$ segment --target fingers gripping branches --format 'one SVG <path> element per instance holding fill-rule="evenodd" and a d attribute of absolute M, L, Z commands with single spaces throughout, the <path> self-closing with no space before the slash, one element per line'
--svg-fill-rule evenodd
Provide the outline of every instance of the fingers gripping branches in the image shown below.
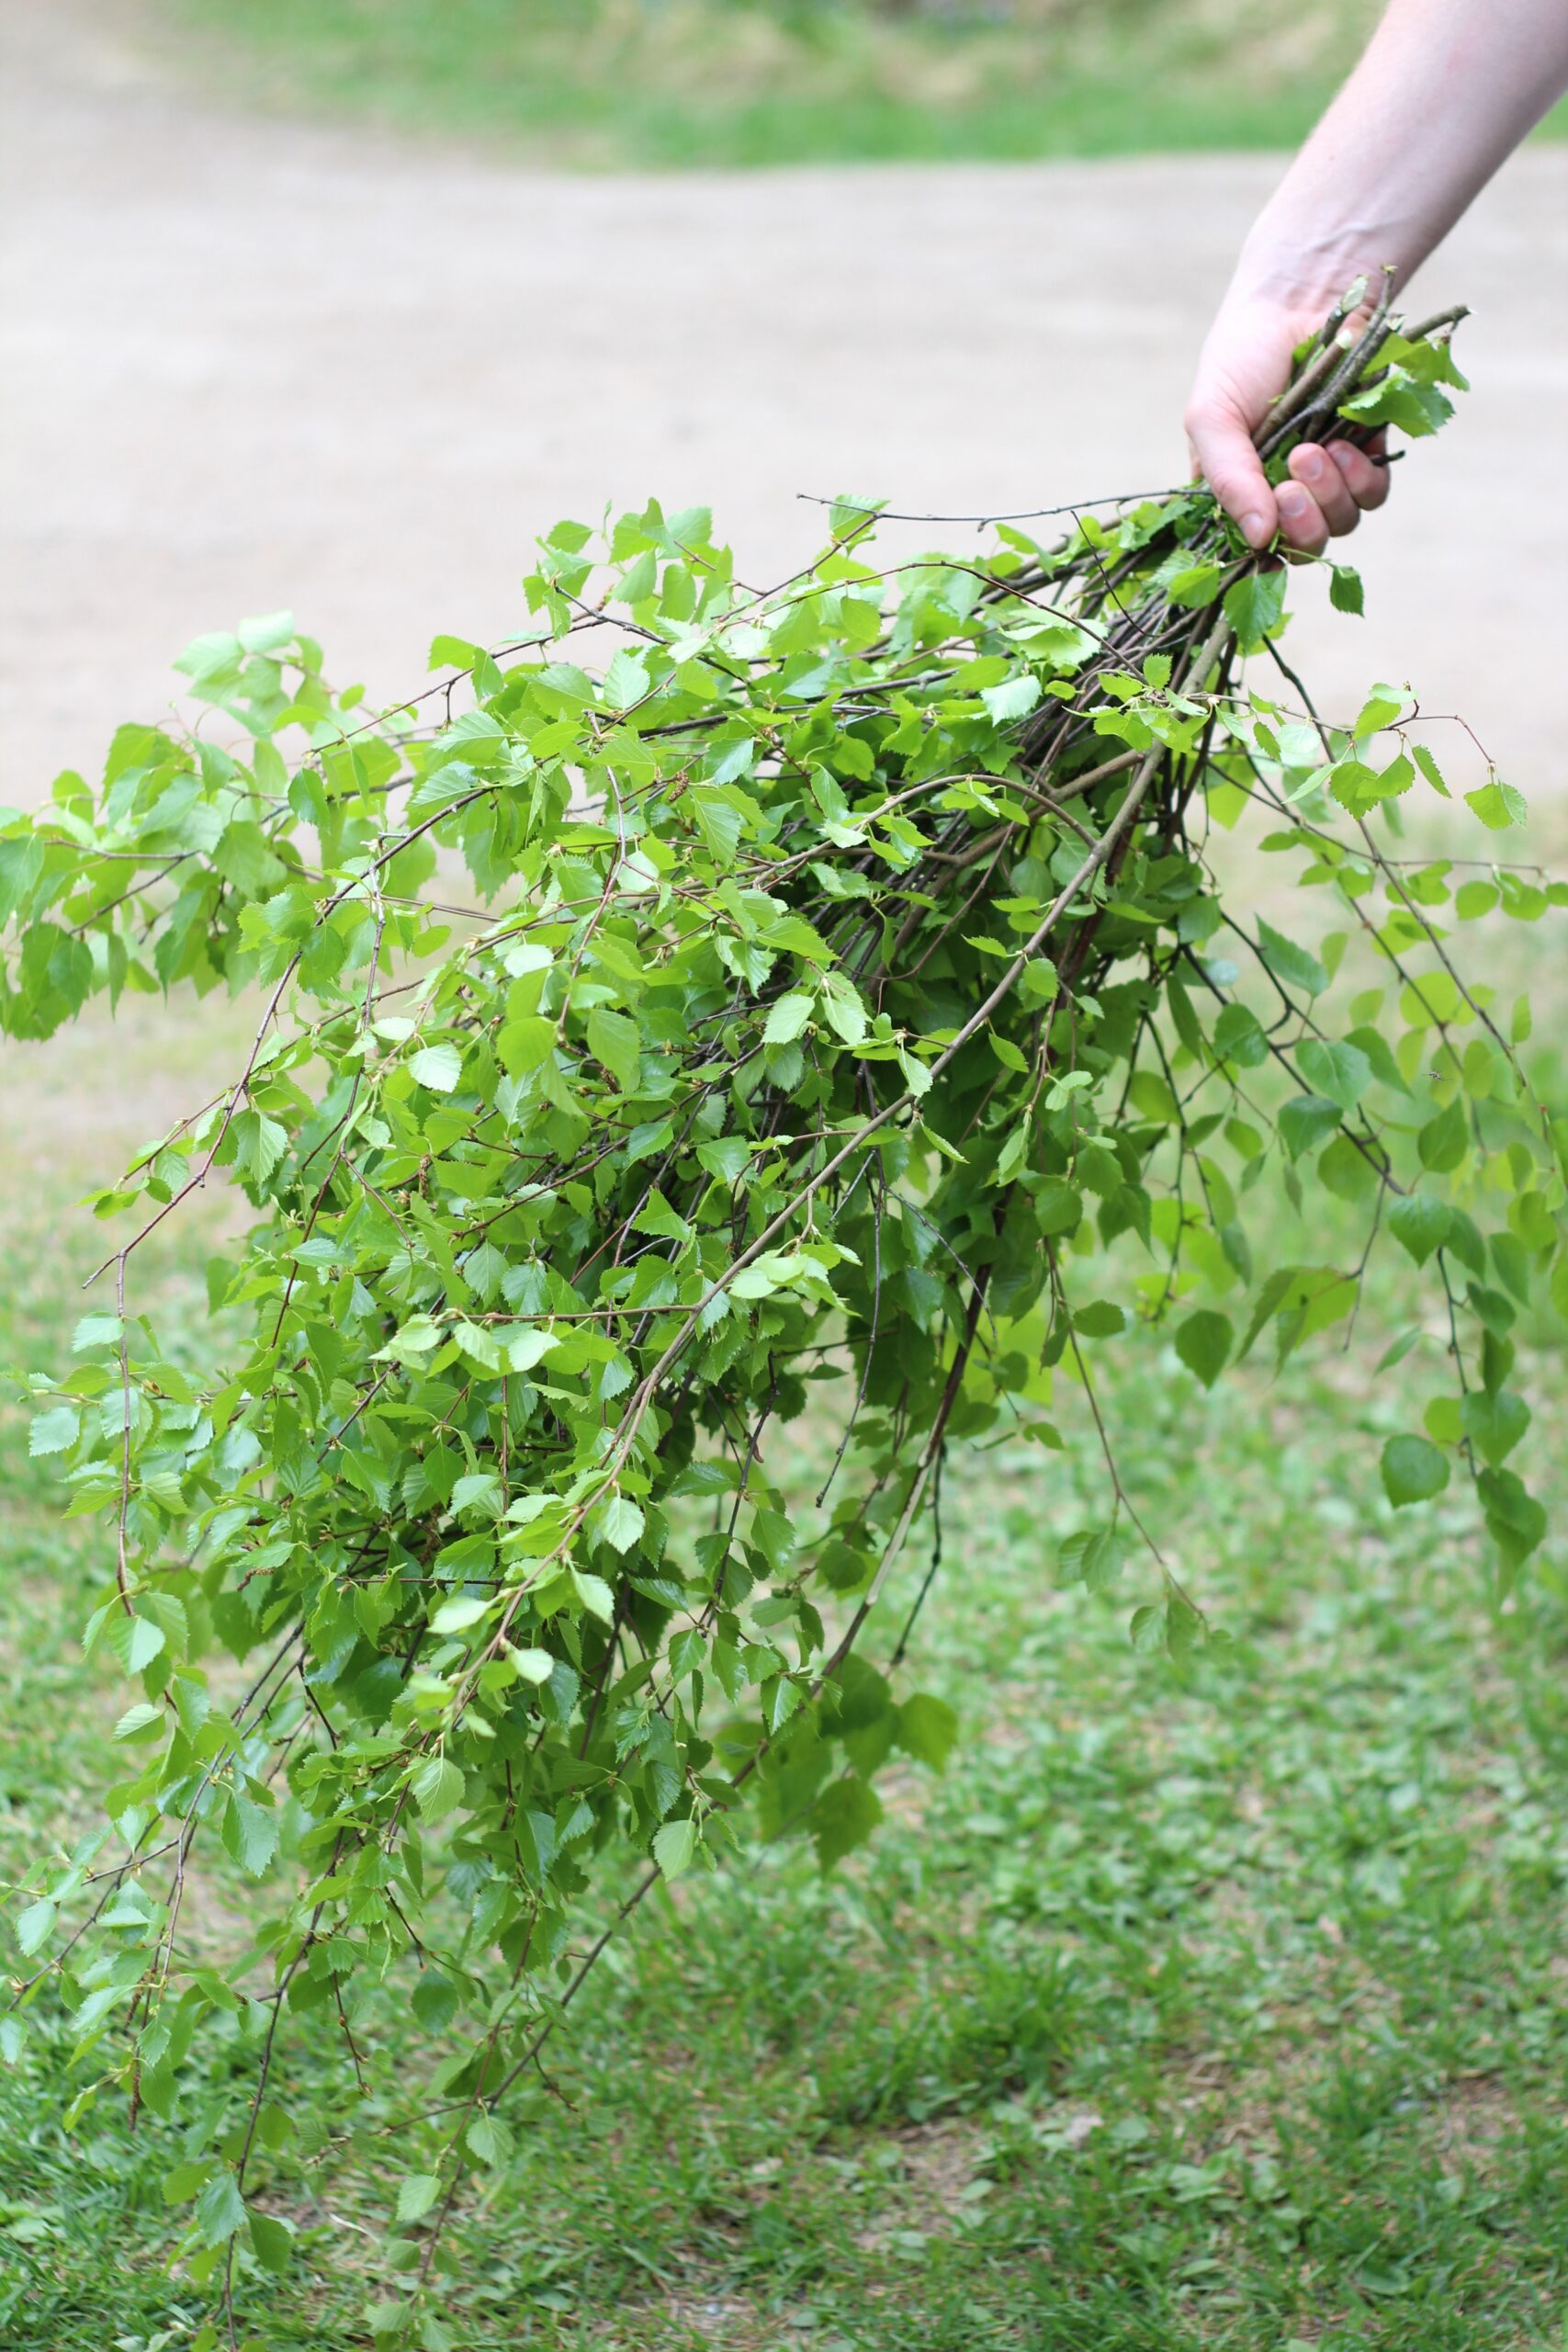
<path fill-rule="evenodd" d="M 1276 653 L 1286 573 L 1263 570 L 1200 489 L 1078 522 L 1050 548 L 1005 526 L 985 560 L 872 561 L 873 513 L 841 504 L 824 556 L 776 592 L 742 589 L 704 513 L 624 515 L 598 551 L 581 526 L 558 526 L 527 583 L 532 630 L 499 652 L 438 639 L 443 682 L 379 718 L 327 688 L 319 649 L 282 615 L 197 641 L 179 664 L 214 719 L 192 734 L 123 727 L 96 792 L 67 775 L 43 814 L 0 831 L 4 1026 L 44 1038 L 101 992 L 254 989 L 262 1018 L 235 1084 L 163 1137 L 99 1207 L 141 1214 L 63 1381 L 39 1377 L 34 1442 L 117 1526 L 114 1564 L 87 1634 L 135 1679 L 105 1838 L 44 1881 L 20 1921 L 28 2004 L 57 1979 L 84 2048 L 160 2116 L 176 2113 L 192 2038 L 217 2019 L 250 2066 L 182 2170 L 196 2275 L 220 2281 L 288 2257 L 287 2229 L 254 2199 L 288 2125 L 275 2088 L 290 2017 L 322 2009 L 363 2080 L 370 1990 L 404 1966 L 420 2023 L 443 2039 L 398 2216 L 432 2250 L 467 2167 L 495 2163 L 566 2001 L 640 1891 L 721 1853 L 747 1808 L 766 1835 L 803 1826 L 829 1864 L 872 1832 L 876 1767 L 895 1747 L 940 1769 L 955 1724 L 862 1655 L 880 1592 L 929 1521 L 945 1450 L 1045 1423 L 1053 1376 L 1093 1385 L 1092 1353 L 1134 1320 L 1161 1324 L 1203 1383 L 1271 1331 L 1280 1354 L 1353 1314 L 1373 1236 L 1386 1231 L 1430 1272 L 1454 1391 L 1383 1458 L 1396 1504 L 1472 1475 L 1505 1574 L 1540 1540 L 1540 1510 L 1506 1463 L 1529 1417 L 1508 1383 L 1513 1317 L 1555 1264 L 1562 1137 L 1532 1094 L 1512 1023 L 1454 965 L 1450 917 L 1536 916 L 1565 895 L 1506 865 L 1400 862 L 1372 838 L 1379 803 L 1445 782 L 1407 695 L 1380 689 L 1350 727 L 1320 724 L 1283 665 L 1244 689 L 1237 655 Z M 217 1274 L 210 1361 L 172 1363 L 125 1295 L 139 1241 L 216 1170 L 244 1189 L 260 1220 Z M 1396 338 L 1382 320 L 1349 375 L 1304 352 L 1299 416 L 1315 420 L 1330 380 L 1347 432 L 1432 428 L 1454 375 L 1444 333 Z M 1316 953 L 1226 903 L 1206 862 L 1210 829 L 1258 811 L 1346 919 Z M 1357 1204 L 1368 1238 L 1352 1266 L 1252 1264 L 1246 1196 L 1273 1173 Z M 181 1919 L 188 1870 L 213 1839 L 267 1890 L 251 1947 L 225 1972 L 195 1954 Z M 1136 1519 L 1111 1462 L 1108 1519 L 1063 1547 L 1062 1575 L 1108 1582 Z M 769 1469 L 769 1432 L 787 1423 L 826 1432 L 823 1492 L 807 1507 Z M 1202 1618 L 1155 1555 L 1136 1638 L 1186 1643 Z M 1514 823 L 1517 797 L 1491 776 L 1468 796 L 1483 827 Z M 573 1937 L 600 1876 L 610 1921 L 584 1958 Z M 1339 959 L 1367 975 L 1344 1020 L 1328 1009 Z"/>

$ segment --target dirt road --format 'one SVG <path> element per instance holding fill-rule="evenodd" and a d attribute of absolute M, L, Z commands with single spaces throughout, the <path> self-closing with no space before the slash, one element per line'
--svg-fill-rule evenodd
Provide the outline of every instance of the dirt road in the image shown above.
<path fill-rule="evenodd" d="M 852 487 L 924 511 L 1016 507 L 1167 482 L 1183 469 L 1179 408 L 1196 342 L 1246 221 L 1279 167 L 1258 158 L 569 180 L 202 106 L 143 64 L 101 10 L 3 0 L 5 251 L 0 366 L 5 418 L 0 797 L 33 801 L 60 763 L 93 764 L 115 719 L 161 707 L 170 655 L 195 631 L 287 603 L 326 639 L 335 672 L 391 694 L 417 680 L 434 628 L 496 639 L 513 624 L 530 537 L 556 518 L 641 500 L 712 501 L 750 578 L 785 569 L 811 547 L 818 524 L 795 493 Z M 1479 313 L 1465 340 L 1476 390 L 1462 424 L 1401 466 L 1396 511 L 1363 537 L 1370 617 L 1359 626 L 1313 609 L 1299 628 L 1303 654 L 1342 696 L 1373 676 L 1412 677 L 1443 707 L 1459 707 L 1526 790 L 1560 786 L 1568 479 L 1568 148 L 1517 158 L 1427 274 L 1423 298 L 1468 297 Z"/>

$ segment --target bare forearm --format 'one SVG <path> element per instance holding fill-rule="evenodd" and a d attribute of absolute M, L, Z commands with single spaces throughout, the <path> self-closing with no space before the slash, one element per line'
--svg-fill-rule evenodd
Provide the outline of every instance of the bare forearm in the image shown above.
<path fill-rule="evenodd" d="M 1314 553 L 1386 496 L 1389 477 L 1366 454 L 1341 441 L 1292 451 L 1287 481 L 1270 484 L 1254 450 L 1252 435 L 1288 378 L 1292 350 L 1359 277 L 1375 282 L 1386 264 L 1403 282 L 1447 233 L 1493 173 L 1568 83 L 1568 0 L 1392 0 L 1367 51 L 1252 229 L 1201 354 L 1185 422 L 1195 462 L 1253 547 L 1266 546 L 1277 529 L 1295 548 Z"/>
<path fill-rule="evenodd" d="M 1393 0 L 1362 59 L 1257 222 L 1243 249 L 1235 277 L 1236 291 L 1289 302 L 1311 301 L 1389 262 L 1406 278 L 1456 222 L 1486 181 L 1568 84 L 1568 0 Z"/>

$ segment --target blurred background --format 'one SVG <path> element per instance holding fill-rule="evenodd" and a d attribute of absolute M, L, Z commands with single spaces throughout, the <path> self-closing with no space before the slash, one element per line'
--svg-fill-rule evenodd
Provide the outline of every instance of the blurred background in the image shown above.
<path fill-rule="evenodd" d="M 114 723 L 164 707 L 170 658 L 196 631 L 284 605 L 325 639 L 335 672 L 390 696 L 417 684 L 435 629 L 495 639 L 513 627 L 530 539 L 555 521 L 645 499 L 710 503 L 752 579 L 797 562 L 821 529 L 798 492 L 882 493 L 897 508 L 966 514 L 1157 487 L 1184 472 L 1180 407 L 1198 344 L 1249 220 L 1352 55 L 1373 11 L 1351 0 L 0 0 L 5 189 L 0 800 L 34 803 L 62 764 L 91 770 Z M 1357 545 L 1370 589 L 1363 624 L 1329 616 L 1309 581 L 1295 640 L 1333 701 L 1376 677 L 1406 678 L 1468 716 L 1503 769 L 1528 792 L 1555 787 L 1561 571 L 1568 486 L 1568 149 L 1549 130 L 1511 164 L 1427 274 L 1421 295 L 1475 306 L 1462 346 L 1477 389 L 1442 445 L 1411 454 L 1391 510 Z"/>

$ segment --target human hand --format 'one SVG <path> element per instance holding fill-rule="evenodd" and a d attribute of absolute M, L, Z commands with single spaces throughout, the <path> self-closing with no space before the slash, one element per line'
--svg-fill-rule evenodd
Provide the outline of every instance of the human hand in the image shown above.
<path fill-rule="evenodd" d="M 1292 350 L 1320 326 L 1332 297 L 1309 309 L 1263 297 L 1227 298 L 1204 344 L 1184 420 L 1194 464 L 1254 548 L 1263 548 L 1278 532 L 1287 545 L 1305 554 L 1320 554 L 1328 539 L 1354 530 L 1361 513 L 1381 506 L 1388 493 L 1388 469 L 1346 440 L 1300 445 L 1287 461 L 1291 479 L 1276 490 L 1268 481 L 1251 437 L 1290 376 Z"/>

